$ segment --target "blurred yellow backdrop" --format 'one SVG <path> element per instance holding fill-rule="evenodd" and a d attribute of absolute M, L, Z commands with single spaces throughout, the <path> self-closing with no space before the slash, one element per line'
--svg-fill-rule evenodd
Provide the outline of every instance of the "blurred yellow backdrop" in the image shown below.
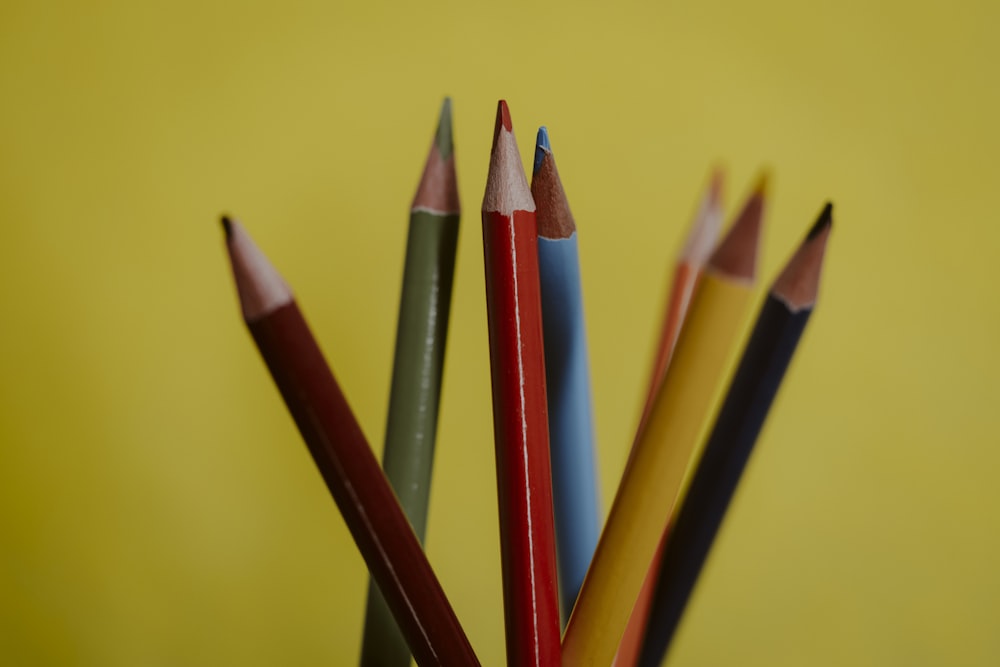
<path fill-rule="evenodd" d="M 775 170 L 774 198 L 767 224 L 762 274 L 769 281 L 827 197 L 836 201 L 836 221 L 820 303 L 668 662 L 672 665 L 993 665 L 1000 661 L 1000 576 L 998 419 L 1000 239 L 995 200 L 1000 146 L 996 2 L 762 2 L 446 3 L 3 2 L 0 12 L 0 665 L 351 665 L 358 654 L 366 578 L 364 566 L 241 323 L 216 218 L 224 210 L 239 216 L 290 281 L 374 447 L 381 449 L 407 214 L 443 95 L 453 95 L 463 218 L 428 540 L 429 555 L 484 665 L 503 663 L 502 612 L 479 209 L 497 98 L 507 98 L 526 160 L 537 124 L 546 124 L 579 226 L 605 506 L 614 493 L 638 413 L 668 269 L 711 164 L 728 167 L 727 210 L 734 210 L 760 164 Z"/>

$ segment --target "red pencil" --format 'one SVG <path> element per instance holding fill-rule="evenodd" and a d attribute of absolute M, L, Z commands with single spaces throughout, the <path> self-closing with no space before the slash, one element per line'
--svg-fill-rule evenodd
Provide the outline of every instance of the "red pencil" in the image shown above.
<path fill-rule="evenodd" d="M 506 102 L 499 101 L 488 179 L 482 210 L 487 302 L 489 330 L 506 635 L 507 665 L 549 667 L 560 664 L 560 638 L 545 381 L 535 206 L 522 166 Z"/>
<path fill-rule="evenodd" d="M 244 319 L 326 484 L 417 662 L 421 665 L 479 665 L 477 659 L 413 531 L 303 317 L 288 286 L 239 224 L 223 217 L 226 240 Z"/>

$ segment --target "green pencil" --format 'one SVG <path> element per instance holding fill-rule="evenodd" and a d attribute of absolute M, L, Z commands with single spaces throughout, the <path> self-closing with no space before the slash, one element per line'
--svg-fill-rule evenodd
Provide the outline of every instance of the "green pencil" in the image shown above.
<path fill-rule="evenodd" d="M 437 130 L 411 210 L 383 458 L 383 468 L 420 542 L 424 541 L 435 441 L 442 373 L 453 278 L 460 210 L 453 152 L 450 99 L 446 98 L 442 106 Z M 366 667 L 407 667 L 410 663 L 410 651 L 375 583 L 370 581 L 360 663 Z"/>

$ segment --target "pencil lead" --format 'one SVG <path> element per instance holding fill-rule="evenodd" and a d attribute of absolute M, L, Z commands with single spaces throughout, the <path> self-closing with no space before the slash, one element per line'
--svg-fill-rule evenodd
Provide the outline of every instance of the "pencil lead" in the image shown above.
<path fill-rule="evenodd" d="M 220 221 L 224 231 L 226 239 L 230 239 L 232 235 L 232 222 L 231 218 L 227 215 L 223 214 Z"/>
<path fill-rule="evenodd" d="M 453 154 L 453 146 L 451 98 L 445 97 L 441 108 L 437 130 L 435 139 L 435 143 L 442 159 L 446 160 Z"/>
<path fill-rule="evenodd" d="M 537 173 L 541 167 L 546 154 L 551 152 L 551 148 L 547 128 L 544 126 L 539 127 L 536 139 L 536 146 L 534 155 L 533 174 Z"/>
<path fill-rule="evenodd" d="M 501 99 L 498 103 L 497 113 L 494 132 L 493 143 L 494 150 L 502 127 L 509 132 L 513 132 L 509 110 L 506 101 Z"/>
<path fill-rule="evenodd" d="M 512 131 L 512 123 L 507 102 L 501 98 L 498 103 L 498 120 L 507 131 Z"/>
<path fill-rule="evenodd" d="M 806 236 L 806 241 L 811 240 L 817 236 L 825 227 L 832 226 L 832 202 L 828 201 Z"/>

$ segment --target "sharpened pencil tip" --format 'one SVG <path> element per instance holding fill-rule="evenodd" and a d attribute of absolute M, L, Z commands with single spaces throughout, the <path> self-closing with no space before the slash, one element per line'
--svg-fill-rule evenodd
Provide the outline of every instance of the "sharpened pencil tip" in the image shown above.
<path fill-rule="evenodd" d="M 227 241 L 232 235 L 232 222 L 231 218 L 227 215 L 222 215 L 220 221 L 224 231 Z"/>
<path fill-rule="evenodd" d="M 435 144 L 442 159 L 447 160 L 451 155 L 453 151 L 452 112 L 452 105 L 450 97 L 445 97 L 441 108 L 435 140 Z"/>
<path fill-rule="evenodd" d="M 716 164 L 713 168 L 710 176 L 709 199 L 715 203 L 721 203 L 725 177 L 725 170 L 721 164 Z"/>
<path fill-rule="evenodd" d="M 707 262 L 718 241 L 723 219 L 723 208 L 724 168 L 718 164 L 712 169 L 707 191 L 700 204 L 680 255 L 680 260 L 690 265 L 701 267 Z"/>
<path fill-rule="evenodd" d="M 411 206 L 411 213 L 420 210 L 442 214 L 459 214 L 460 208 L 455 169 L 452 123 L 451 98 L 445 97 L 442 103 L 433 142 L 429 149 L 421 178 Z"/>
<path fill-rule="evenodd" d="M 772 286 L 771 293 L 788 307 L 794 313 L 814 306 L 817 299 L 822 268 L 827 244 L 832 226 L 832 203 L 827 202 L 816 221 L 811 226 L 808 233 L 777 278 Z"/>
<path fill-rule="evenodd" d="M 753 191 L 753 195 L 762 199 L 766 198 L 768 194 L 770 185 L 770 180 L 771 178 L 769 169 L 765 168 L 760 171 L 760 172 Z"/>
<path fill-rule="evenodd" d="M 569 238 L 575 232 L 576 228 L 551 150 L 547 128 L 542 125 L 537 133 L 533 174 L 531 185 L 531 192 L 537 208 L 537 224 L 539 237 L 551 240 Z"/>
<path fill-rule="evenodd" d="M 512 132 L 512 124 L 508 107 L 506 101 L 501 99 L 500 101 L 499 99 L 493 139 L 493 145 L 495 148 L 500 132 L 501 128 L 505 129 L 509 132 Z"/>
<path fill-rule="evenodd" d="M 536 140 L 536 146 L 534 156 L 533 173 L 537 173 L 541 167 L 546 154 L 552 152 L 547 129 L 544 125 L 538 129 Z"/>
<path fill-rule="evenodd" d="M 751 281 L 755 279 L 761 229 L 766 202 L 769 182 L 769 174 L 767 170 L 762 170 L 755 185 L 738 216 L 726 235 L 713 252 L 708 265 L 726 275 Z"/>
<path fill-rule="evenodd" d="M 819 215 L 817 219 L 809 231 L 806 237 L 807 241 L 814 238 L 827 227 L 832 227 L 832 202 L 828 201 Z"/>
<path fill-rule="evenodd" d="M 500 99 L 498 106 L 485 193 L 483 203 L 483 212 L 492 212 L 510 216 L 515 210 L 526 211 L 535 211 L 536 207 L 531 195 L 514 135 L 509 110 L 505 101 Z"/>

